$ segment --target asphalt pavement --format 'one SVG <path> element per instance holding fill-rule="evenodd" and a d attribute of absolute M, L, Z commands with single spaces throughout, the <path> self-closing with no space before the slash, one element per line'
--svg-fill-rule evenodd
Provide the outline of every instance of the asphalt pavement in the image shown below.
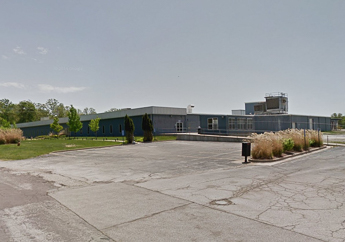
<path fill-rule="evenodd" d="M 96 149 L 55 153 L 28 160 L 0 162 L 0 241 L 338 241 L 345 241 L 345 210 L 344 206 L 345 174 L 345 147 L 335 147 L 274 163 L 242 165 L 241 144 L 232 143 L 179 141 L 171 141 Z"/>

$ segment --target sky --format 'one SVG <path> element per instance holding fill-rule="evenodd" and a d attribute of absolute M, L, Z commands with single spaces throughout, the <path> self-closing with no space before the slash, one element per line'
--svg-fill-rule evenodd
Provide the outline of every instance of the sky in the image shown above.
<path fill-rule="evenodd" d="M 44 103 L 51 97 L 66 105 L 72 105 L 77 108 L 94 107 L 99 114 L 113 108 L 135 108 L 148 106 L 185 107 L 194 103 L 194 113 L 231 114 L 231 110 L 244 109 L 244 102 L 264 101 L 265 93 L 280 92 L 287 93 L 289 98 L 289 113 L 296 114 L 329 116 L 333 113 L 345 113 L 344 97 L 345 81 L 345 0 L 215 0 L 100 0 L 61 0 L 57 1 L 33 0 L 1 0 L 0 19 L 0 99 L 6 98 L 17 104 L 24 99 L 37 103 Z"/>

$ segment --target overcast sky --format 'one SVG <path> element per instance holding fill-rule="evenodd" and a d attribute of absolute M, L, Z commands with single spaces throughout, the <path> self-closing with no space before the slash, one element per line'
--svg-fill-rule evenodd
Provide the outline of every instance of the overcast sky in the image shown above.
<path fill-rule="evenodd" d="M 185 107 L 189 104 L 195 104 L 194 112 L 230 114 L 232 109 L 244 109 L 244 102 L 263 101 L 266 93 L 275 92 L 286 92 L 289 97 L 289 113 L 328 116 L 335 112 L 345 113 L 345 0 L 284 0 L 213 0 L 132 0 L 74 1 L 1 0 L 0 17 L 0 99 L 6 98 L 15 103 L 25 100 L 43 103 L 51 97 L 67 105 L 73 104 L 76 108 L 93 107 L 98 112 L 103 112 L 111 108 L 134 108 L 148 106 Z"/>

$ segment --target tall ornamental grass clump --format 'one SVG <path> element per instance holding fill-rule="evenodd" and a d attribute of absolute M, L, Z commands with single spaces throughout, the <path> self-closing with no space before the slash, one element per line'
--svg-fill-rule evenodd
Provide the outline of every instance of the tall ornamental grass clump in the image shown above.
<path fill-rule="evenodd" d="M 5 144 L 18 143 L 22 138 L 23 134 L 22 130 L 18 129 L 10 128 L 6 129 L 0 129 L 0 144 Z"/>
<path fill-rule="evenodd" d="M 259 143 L 255 143 L 254 141 L 253 147 L 251 151 L 252 157 L 255 159 L 271 159 L 273 158 L 272 147 L 270 141 L 266 140 L 261 140 L 261 142 Z"/>
<path fill-rule="evenodd" d="M 287 129 L 289 130 L 280 131 L 275 133 L 271 132 L 267 132 L 263 134 L 254 134 L 251 136 L 253 141 L 252 156 L 255 159 L 271 159 L 274 157 L 281 157 L 283 153 L 289 151 L 293 150 L 299 152 L 304 150 L 308 150 L 310 146 L 313 147 L 319 147 L 323 145 L 322 136 L 320 132 L 313 130 L 309 130 Z"/>
<path fill-rule="evenodd" d="M 314 130 L 308 130 L 309 142 L 310 146 L 313 147 L 321 147 L 323 145 L 323 141 L 321 132 L 318 132 Z"/>
<path fill-rule="evenodd" d="M 0 145 L 3 144 L 7 143 L 6 142 L 5 134 L 3 133 L 1 129 L 0 130 Z"/>

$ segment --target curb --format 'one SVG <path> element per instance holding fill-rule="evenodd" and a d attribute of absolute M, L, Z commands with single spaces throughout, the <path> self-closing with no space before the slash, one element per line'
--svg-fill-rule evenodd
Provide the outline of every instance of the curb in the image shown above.
<path fill-rule="evenodd" d="M 271 159 L 248 159 L 248 161 L 255 163 L 269 163 L 281 161 L 286 159 L 293 158 L 297 156 L 298 156 L 311 153 L 317 151 L 324 149 L 328 148 L 327 147 L 325 144 L 324 146 L 316 148 L 314 148 L 311 150 L 295 153 L 291 155 L 285 155 L 287 156 Z"/>

